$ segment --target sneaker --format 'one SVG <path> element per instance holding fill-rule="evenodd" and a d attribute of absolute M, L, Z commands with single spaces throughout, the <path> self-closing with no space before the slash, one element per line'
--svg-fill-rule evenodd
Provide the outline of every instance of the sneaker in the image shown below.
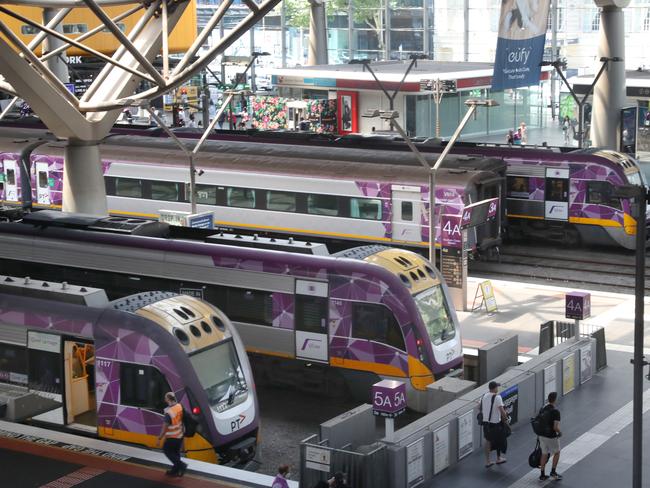
<path fill-rule="evenodd" d="M 562 476 L 556 472 L 554 471 L 553 470 L 550 474 L 551 477 L 555 480 L 561 480 L 562 478 Z"/>
<path fill-rule="evenodd" d="M 168 476 L 176 476 L 177 474 L 176 470 L 170 469 L 164 472 Z"/>
<path fill-rule="evenodd" d="M 549 479 L 549 476 L 543 473 L 539 476 L 539 480 L 541 481 L 545 481 Z"/>

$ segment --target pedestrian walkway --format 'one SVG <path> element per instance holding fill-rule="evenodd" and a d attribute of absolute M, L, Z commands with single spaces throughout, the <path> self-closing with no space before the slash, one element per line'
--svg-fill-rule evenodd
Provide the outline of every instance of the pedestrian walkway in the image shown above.
<path fill-rule="evenodd" d="M 614 486 L 631 486 L 632 472 L 632 420 L 630 399 L 632 395 L 632 367 L 629 362 L 630 354 L 608 351 L 609 366 L 569 395 L 561 398 L 558 404 L 562 417 L 561 425 L 563 449 L 558 470 L 563 476 L 562 486 L 572 487 L 607 488 Z M 527 419 L 519 419 L 508 442 L 507 463 L 485 469 L 483 452 L 478 450 L 454 466 L 436 476 L 426 487 L 443 486 L 450 488 L 481 487 L 518 488 L 549 485 L 555 481 L 538 481 L 539 470 L 529 468 L 528 457 L 535 444 L 535 436 Z M 644 437 L 648 439 L 650 416 L 650 381 L 644 381 Z M 643 461 L 645 469 L 644 486 L 650 486 L 650 451 L 646 443 Z"/>

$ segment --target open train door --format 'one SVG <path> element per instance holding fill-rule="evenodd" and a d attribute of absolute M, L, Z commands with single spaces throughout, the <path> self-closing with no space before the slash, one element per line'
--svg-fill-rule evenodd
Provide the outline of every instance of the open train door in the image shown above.
<path fill-rule="evenodd" d="M 48 167 L 48 163 L 44 162 L 39 162 L 35 164 L 36 168 L 36 176 L 37 198 L 37 203 L 43 205 L 51 205 L 50 192 L 49 180 Z"/>
<path fill-rule="evenodd" d="M 61 425 L 65 424 L 63 397 L 64 393 L 62 341 L 61 335 L 37 331 L 29 330 L 27 334 L 28 386 L 30 392 L 34 393 L 43 399 L 43 413 L 32 417 L 36 420 Z"/>
<path fill-rule="evenodd" d="M 551 168 L 546 168 L 545 193 L 545 218 L 551 220 L 568 221 L 569 194 L 569 169 Z"/>
<path fill-rule="evenodd" d="M 328 291 L 328 282 L 296 280 L 295 297 L 295 313 L 294 318 L 295 322 L 296 358 L 305 360 L 325 362 L 329 361 L 328 346 L 328 312 L 329 308 Z"/>
<path fill-rule="evenodd" d="M 392 193 L 392 235 L 393 239 L 399 241 L 422 242 L 421 227 L 422 201 L 420 188 L 416 186 L 392 185 L 391 189 Z"/>
<path fill-rule="evenodd" d="M 3 160 L 4 170 L 4 176 L 5 196 L 5 200 L 11 202 L 18 202 L 18 190 L 16 170 L 16 161 L 12 160 Z"/>

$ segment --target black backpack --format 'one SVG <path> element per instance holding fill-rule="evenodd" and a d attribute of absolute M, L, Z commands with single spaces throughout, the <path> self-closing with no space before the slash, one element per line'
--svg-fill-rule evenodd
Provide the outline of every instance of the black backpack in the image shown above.
<path fill-rule="evenodd" d="M 552 433 L 552 430 L 549 419 L 549 414 L 547 413 L 551 410 L 542 407 L 539 411 L 536 417 L 531 418 L 531 425 L 535 434 L 539 436 L 551 437 Z"/>
<path fill-rule="evenodd" d="M 191 437 L 195 435 L 197 431 L 198 423 L 198 419 L 191 413 L 183 409 L 182 416 L 182 421 L 184 429 L 184 437 Z"/>

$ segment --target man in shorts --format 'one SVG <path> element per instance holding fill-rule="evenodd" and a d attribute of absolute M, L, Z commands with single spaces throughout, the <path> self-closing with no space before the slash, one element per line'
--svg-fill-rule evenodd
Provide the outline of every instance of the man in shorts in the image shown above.
<path fill-rule="evenodd" d="M 560 443 L 561 432 L 560 427 L 560 413 L 555 404 L 557 400 L 557 392 L 551 392 L 548 396 L 548 403 L 543 407 L 542 412 L 545 424 L 545 435 L 539 436 L 540 445 L 542 453 L 540 464 L 541 473 L 539 478 L 541 482 L 550 478 L 545 472 L 545 467 L 551 455 L 553 455 L 552 466 L 549 476 L 555 480 L 561 480 L 562 476 L 557 473 L 556 469 L 559 461 L 561 448 Z"/>

